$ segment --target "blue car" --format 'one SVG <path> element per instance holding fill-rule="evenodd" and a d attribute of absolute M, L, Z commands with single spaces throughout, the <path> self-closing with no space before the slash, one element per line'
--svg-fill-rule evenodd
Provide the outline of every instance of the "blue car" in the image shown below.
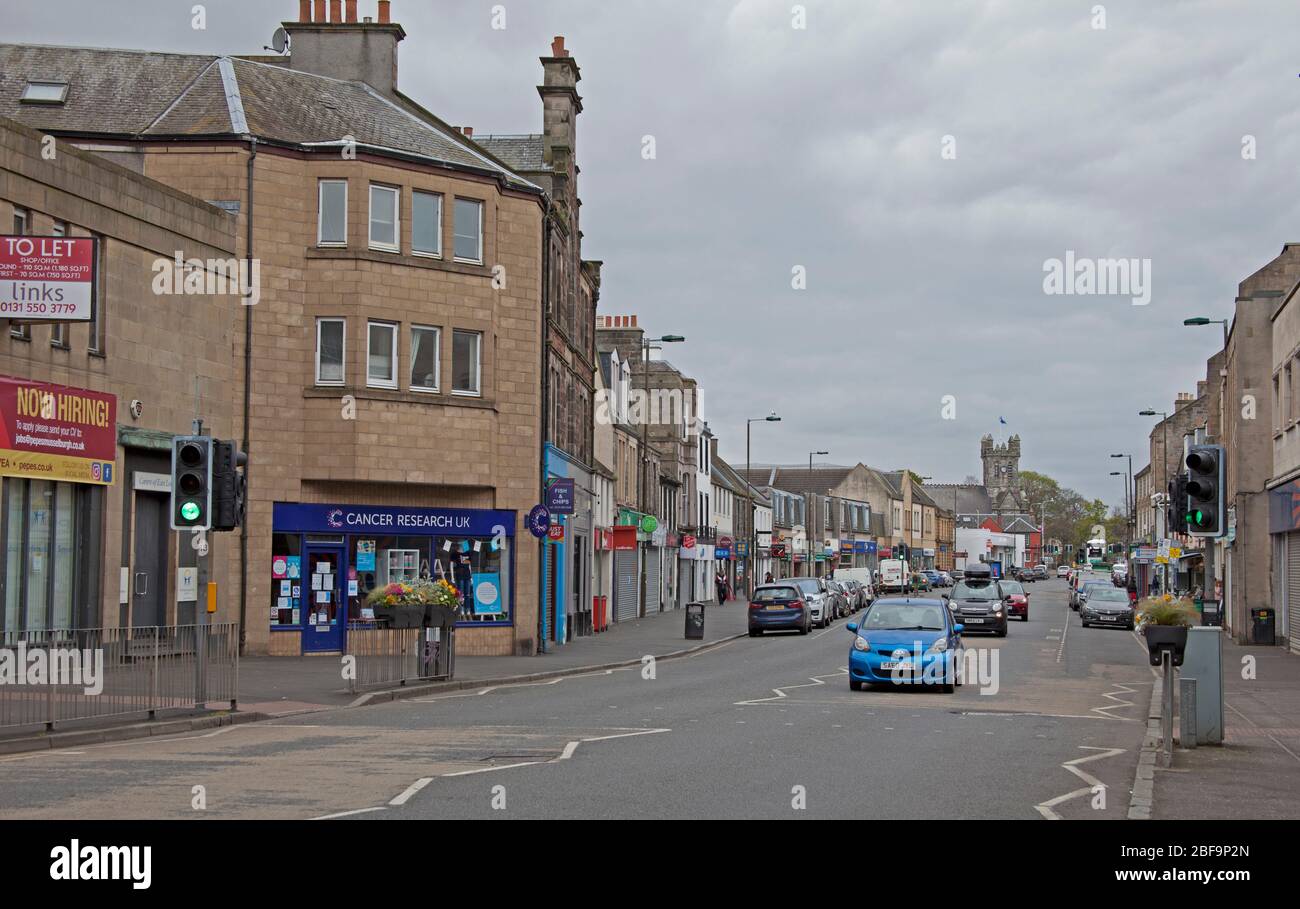
<path fill-rule="evenodd" d="M 849 680 L 852 691 L 860 691 L 864 685 L 902 684 L 941 685 L 945 693 L 950 693 L 963 682 L 961 667 L 963 646 L 961 638 L 962 625 L 956 624 L 946 603 L 938 599 L 910 597 L 877 600 L 865 615 L 861 624 L 849 623 L 846 628 L 855 635 L 849 658 Z"/>

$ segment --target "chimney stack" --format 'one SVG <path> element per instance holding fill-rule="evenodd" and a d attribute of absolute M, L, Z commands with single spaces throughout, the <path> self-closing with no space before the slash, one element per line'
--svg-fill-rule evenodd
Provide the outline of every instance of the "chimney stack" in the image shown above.
<path fill-rule="evenodd" d="M 353 82 L 363 82 L 383 95 L 394 96 L 397 88 L 398 45 L 406 36 L 401 25 L 391 22 L 391 6 L 389 0 L 379 1 L 379 22 L 358 22 L 358 5 L 356 0 L 329 0 L 329 16 L 326 15 L 326 0 L 314 0 L 313 14 L 308 16 L 308 0 L 300 0 L 300 21 L 281 23 L 292 40 L 288 66 L 297 71 Z"/>
<path fill-rule="evenodd" d="M 306 23 L 311 21 L 311 0 L 299 0 L 299 22 Z"/>
<path fill-rule="evenodd" d="M 582 101 L 576 87 L 581 78 L 579 67 L 565 47 L 565 36 L 555 36 L 551 48 L 551 56 L 541 58 L 544 72 L 544 80 L 538 91 L 543 103 L 543 131 L 544 159 L 551 167 L 552 197 L 573 208 L 577 208 L 572 188 L 576 175 L 575 156 L 576 140 L 576 118 L 582 111 Z"/>

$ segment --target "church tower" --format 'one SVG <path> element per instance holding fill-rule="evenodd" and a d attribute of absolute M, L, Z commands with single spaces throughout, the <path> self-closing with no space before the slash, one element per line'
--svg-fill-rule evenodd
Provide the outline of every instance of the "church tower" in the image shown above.
<path fill-rule="evenodd" d="M 1012 435 L 1007 443 L 1002 445 L 995 444 L 993 437 L 990 433 L 981 439 L 981 457 L 983 464 L 983 484 L 995 502 L 1000 498 L 1000 493 L 1008 491 L 1020 491 L 1019 463 L 1021 450 L 1019 435 Z"/>

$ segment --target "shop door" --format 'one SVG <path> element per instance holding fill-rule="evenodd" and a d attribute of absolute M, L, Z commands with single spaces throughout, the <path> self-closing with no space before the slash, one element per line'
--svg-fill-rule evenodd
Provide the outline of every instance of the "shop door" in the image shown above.
<path fill-rule="evenodd" d="M 661 610 L 660 547 L 646 547 L 646 601 L 644 607 L 646 615 L 658 614 Z"/>
<path fill-rule="evenodd" d="M 134 549 L 130 591 L 131 607 L 131 625 L 136 628 L 166 625 L 166 593 L 168 584 L 167 555 L 169 524 L 169 497 L 163 494 L 139 491 L 135 494 Z"/>
<path fill-rule="evenodd" d="M 343 547 L 319 546 L 309 544 L 306 550 L 302 583 L 302 614 L 303 618 L 302 649 L 304 653 L 342 652 L 346 621 L 346 602 L 342 588 L 345 572 Z"/>
<path fill-rule="evenodd" d="M 637 618 L 639 601 L 639 580 L 637 550 L 619 550 L 614 553 L 615 565 L 614 592 L 615 601 L 614 620 L 620 622 Z"/>
<path fill-rule="evenodd" d="M 1284 605 L 1283 615 L 1275 621 L 1275 629 L 1279 635 L 1294 624 L 1300 611 L 1300 532 L 1291 532 L 1286 535 L 1287 565 L 1285 595 L 1281 598 Z M 1246 635 L 1250 634 L 1251 616 L 1247 614 L 1243 616 L 1246 625 Z M 1291 648 L 1300 653 L 1300 646 L 1297 646 L 1296 635 L 1291 634 Z"/>

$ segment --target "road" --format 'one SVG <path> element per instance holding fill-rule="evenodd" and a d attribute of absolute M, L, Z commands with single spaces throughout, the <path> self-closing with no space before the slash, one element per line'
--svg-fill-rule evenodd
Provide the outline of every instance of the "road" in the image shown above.
<path fill-rule="evenodd" d="M 925 690 L 850 692 L 845 663 L 851 639 L 843 621 L 806 637 L 779 635 L 734 640 L 708 652 L 643 668 L 569 677 L 538 684 L 460 692 L 357 709 L 339 709 L 182 737 L 165 737 L 0 758 L 0 818 L 443 818 L 761 818 L 812 817 L 902 819 L 1017 818 L 1114 819 L 1126 816 L 1153 678 L 1140 640 L 1123 629 L 1083 629 L 1066 604 L 1064 581 L 1031 584 L 1031 621 L 1013 622 L 1007 639 L 967 636 L 997 685 L 968 684 L 951 695 Z"/>

